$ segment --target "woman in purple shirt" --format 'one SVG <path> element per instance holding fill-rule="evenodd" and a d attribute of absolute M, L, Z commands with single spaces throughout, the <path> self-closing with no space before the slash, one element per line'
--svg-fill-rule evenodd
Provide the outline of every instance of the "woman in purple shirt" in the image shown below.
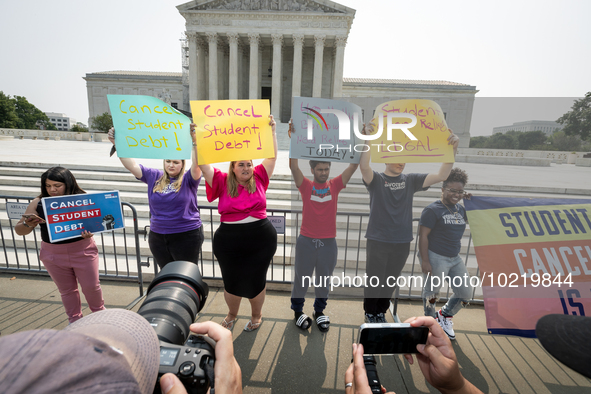
<path fill-rule="evenodd" d="M 164 160 L 164 169 L 160 170 L 141 166 L 132 158 L 120 158 L 121 163 L 137 178 L 148 185 L 148 197 L 151 216 L 150 223 L 149 246 L 155 261 L 161 269 L 169 262 L 183 260 L 198 263 L 199 255 L 204 238 L 203 230 L 197 203 L 197 191 L 201 178 L 202 173 L 197 164 L 195 137 L 192 132 L 193 146 L 191 168 L 185 172 L 185 160 Z M 114 128 L 110 129 L 108 136 L 109 140 L 114 144 Z"/>

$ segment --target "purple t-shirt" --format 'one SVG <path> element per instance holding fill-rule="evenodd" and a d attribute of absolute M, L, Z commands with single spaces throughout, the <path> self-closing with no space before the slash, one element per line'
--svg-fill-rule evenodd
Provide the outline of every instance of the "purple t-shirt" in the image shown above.
<path fill-rule="evenodd" d="M 170 185 L 160 193 L 153 193 L 154 184 L 164 172 L 160 170 L 145 167 L 141 165 L 142 173 L 140 180 L 148 185 L 148 193 L 151 216 L 150 226 L 152 231 L 161 234 L 171 234 L 184 232 L 196 229 L 200 227 L 201 223 L 197 200 L 197 191 L 201 178 L 198 181 L 193 179 L 189 169 L 185 172 L 179 192 L 175 192 L 174 188 Z M 175 182 L 176 178 L 171 178 L 171 183 Z"/>

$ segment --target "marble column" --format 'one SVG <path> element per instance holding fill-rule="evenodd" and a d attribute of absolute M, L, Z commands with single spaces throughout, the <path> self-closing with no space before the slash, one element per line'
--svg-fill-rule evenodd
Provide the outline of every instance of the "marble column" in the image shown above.
<path fill-rule="evenodd" d="M 272 34 L 273 51 L 272 66 L 272 88 L 271 109 L 271 113 L 276 117 L 276 121 L 280 123 L 281 107 L 281 93 L 282 61 L 282 54 L 283 34 Z"/>
<path fill-rule="evenodd" d="M 243 99 L 244 97 L 243 91 L 244 71 L 244 47 L 240 39 L 238 39 L 237 46 L 237 99 Z"/>
<path fill-rule="evenodd" d="M 322 89 L 322 78 L 323 58 L 324 54 L 323 53 L 326 36 L 324 35 L 314 35 L 315 47 L 314 70 L 313 84 L 313 88 L 312 97 L 321 97 Z"/>
<path fill-rule="evenodd" d="M 344 54 L 347 38 L 346 36 L 337 36 L 335 40 L 335 48 L 336 50 L 334 62 L 333 83 L 333 88 L 332 97 L 337 98 L 342 96 L 343 75 L 344 65 Z"/>
<path fill-rule="evenodd" d="M 218 37 L 217 33 L 208 32 L 210 33 L 206 33 L 209 45 L 209 100 L 218 100 Z"/>
<path fill-rule="evenodd" d="M 250 57 L 249 90 L 249 99 L 258 99 L 258 87 L 259 83 L 260 73 L 259 67 L 260 67 L 258 54 L 259 50 L 260 37 L 259 34 L 252 33 L 248 34 L 250 46 Z"/>
<path fill-rule="evenodd" d="M 220 93 L 218 94 L 219 98 L 224 100 L 228 99 L 229 95 L 229 86 L 228 82 L 229 68 L 229 47 L 223 41 L 218 47 L 218 51 L 220 55 L 218 67 L 221 63 L 222 67 L 222 78 L 220 78 Z"/>
<path fill-rule="evenodd" d="M 238 99 L 238 41 L 239 35 L 236 33 L 227 33 L 227 35 L 229 46 L 229 99 L 234 100 Z"/>
<path fill-rule="evenodd" d="M 198 82 L 198 78 L 200 74 L 199 66 L 198 41 L 199 39 L 196 32 L 186 32 L 189 42 L 189 100 L 197 100 L 199 95 Z"/>
<path fill-rule="evenodd" d="M 293 68 L 292 91 L 292 97 L 301 96 L 302 67 L 302 54 L 304 38 L 304 34 L 295 34 L 292 36 L 293 40 L 294 49 Z"/>

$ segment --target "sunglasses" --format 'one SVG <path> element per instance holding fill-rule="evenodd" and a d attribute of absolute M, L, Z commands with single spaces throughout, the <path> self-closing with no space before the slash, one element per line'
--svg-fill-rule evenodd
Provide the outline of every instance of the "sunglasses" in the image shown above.
<path fill-rule="evenodd" d="M 449 189 L 444 189 L 450 192 L 451 193 L 455 194 L 462 195 L 466 194 L 465 190 L 459 190 L 451 189 L 447 188 Z"/>

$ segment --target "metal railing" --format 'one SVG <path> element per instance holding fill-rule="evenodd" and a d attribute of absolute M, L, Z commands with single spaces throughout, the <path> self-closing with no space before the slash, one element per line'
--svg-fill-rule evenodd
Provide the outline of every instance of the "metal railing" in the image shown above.
<path fill-rule="evenodd" d="M 139 229 L 137 212 L 134 206 L 128 203 L 122 202 L 125 218 L 133 220 L 132 231 L 125 228 L 96 235 L 95 240 L 99 249 L 101 264 L 99 273 L 101 278 L 136 281 L 139 286 L 139 300 L 144 294 L 143 269 L 152 266 L 154 274 L 158 274 L 158 266 L 154 263 L 147 246 L 141 247 L 140 235 L 147 236 L 147 227 Z M 37 229 L 27 236 L 19 236 L 14 231 L 14 225 L 20 218 L 8 218 L 8 226 L 2 224 L 6 220 L 0 220 L 0 239 L 3 253 L 0 257 L 0 271 L 30 272 L 48 275 L 39 259 L 39 245 L 40 237 Z M 361 253 L 364 229 L 369 213 L 337 212 L 337 218 L 346 223 L 343 237 L 342 230 L 337 240 L 340 244 L 337 266 L 333 275 L 359 276 L 365 274 L 365 268 Z M 295 242 L 299 233 L 301 210 L 267 209 L 268 213 L 275 216 L 283 216 L 286 224 L 286 233 L 277 237 L 283 252 L 276 255 L 272 261 L 268 272 L 267 281 L 271 283 L 287 284 L 292 282 L 293 255 L 295 251 Z M 212 251 L 205 253 L 202 247 L 199 265 L 204 279 L 221 279 L 221 271 Z M 205 233 L 209 233 L 209 240 L 213 239 L 215 230 L 219 224 L 219 218 L 214 218 L 217 206 L 199 206 Z M 418 242 L 415 242 L 412 261 L 403 268 L 403 275 L 421 275 L 422 271 L 417 258 Z M 421 299 L 420 289 L 410 286 L 401 290 L 397 287 L 394 299 Z M 0 202 L 4 199 L 4 206 L 10 202 L 30 202 L 33 198 L 6 196 L 0 195 Z M 463 263 L 468 265 L 471 247 L 471 235 Z M 445 301 L 449 296 L 450 288 L 443 286 L 445 296 L 441 295 L 440 299 Z M 470 302 L 482 303 L 482 299 L 475 299 L 475 288 Z"/>

